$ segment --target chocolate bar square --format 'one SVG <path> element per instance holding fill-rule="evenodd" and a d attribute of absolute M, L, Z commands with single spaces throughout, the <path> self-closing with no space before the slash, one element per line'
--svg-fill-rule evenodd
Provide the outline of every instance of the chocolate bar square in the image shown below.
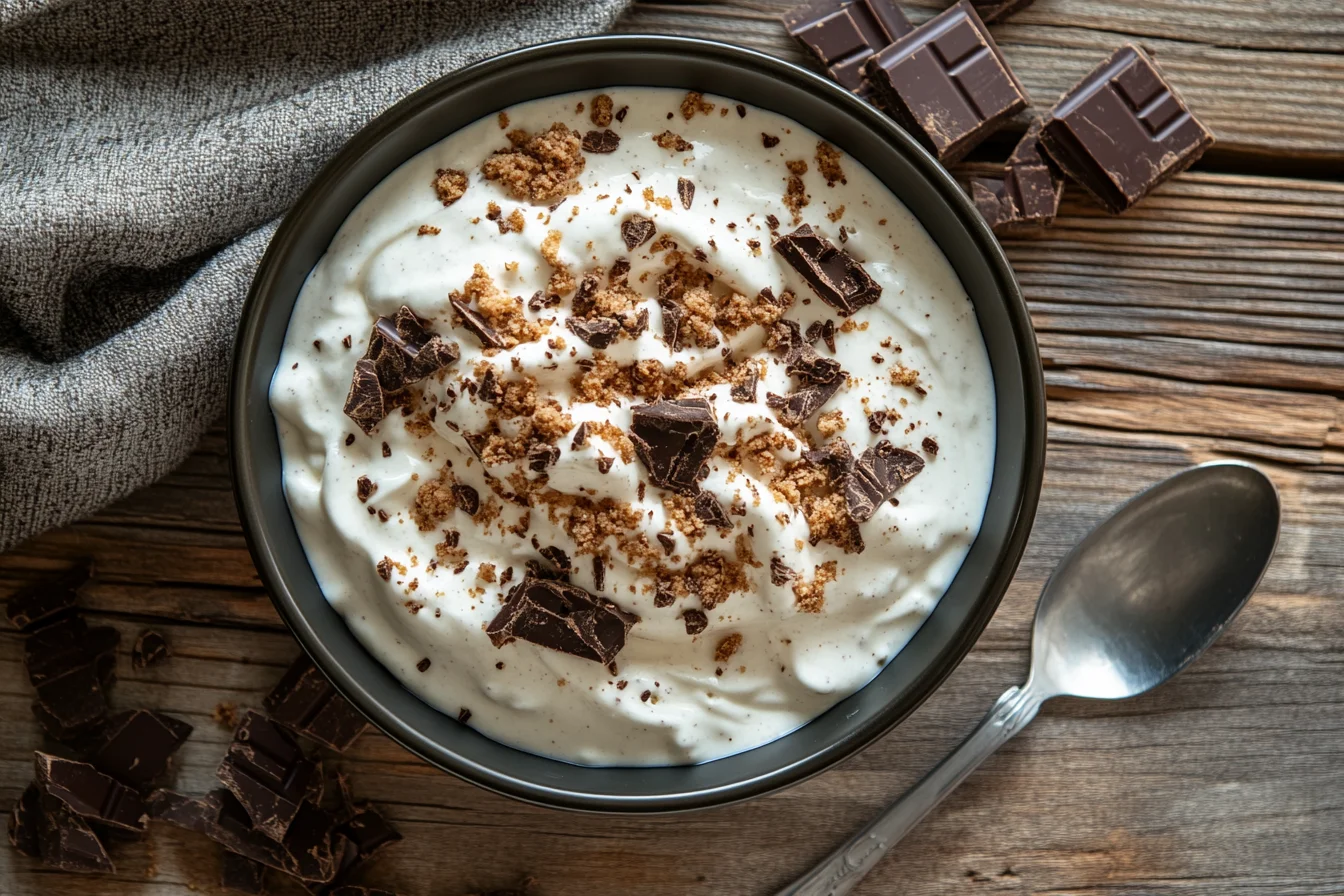
<path fill-rule="evenodd" d="M 862 67 L 873 54 L 913 30 L 912 24 L 893 0 L 814 0 L 784 14 L 783 19 L 787 32 L 817 59 L 834 81 L 859 94 L 863 92 Z"/>
<path fill-rule="evenodd" d="M 1040 143 L 1052 159 L 1070 176 L 1112 213 L 1121 213 L 1143 198 L 1151 189 L 1193 164 L 1214 141 L 1213 134 L 1195 118 L 1173 88 L 1166 82 L 1155 62 L 1136 46 L 1126 44 L 1060 99 L 1044 121 Z"/>
<path fill-rule="evenodd" d="M 865 75 L 873 86 L 875 101 L 945 164 L 956 161 L 1028 104 L 1027 94 L 969 1 L 963 0 L 872 57 L 865 65 Z"/>

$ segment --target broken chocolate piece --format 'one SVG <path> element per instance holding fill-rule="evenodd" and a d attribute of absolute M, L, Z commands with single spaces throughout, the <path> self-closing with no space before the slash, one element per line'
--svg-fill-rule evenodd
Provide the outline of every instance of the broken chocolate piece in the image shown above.
<path fill-rule="evenodd" d="M 576 451 L 580 450 L 587 444 L 588 431 L 589 427 L 587 421 L 584 421 L 579 424 L 571 441 L 571 450 Z"/>
<path fill-rule="evenodd" d="M 50 624 L 28 636 L 24 644 L 24 663 L 31 683 L 37 688 L 50 679 L 58 677 L 84 665 L 93 664 L 106 685 L 114 680 L 116 650 L 120 640 L 119 632 L 107 626 L 89 628 L 81 617 L 72 616 Z"/>
<path fill-rule="evenodd" d="M 1133 44 L 1122 46 L 1062 98 L 1043 121 L 1039 142 L 1060 167 L 1112 213 L 1121 213 L 1143 198 L 1151 189 L 1189 167 L 1215 142 L 1212 133 L 1196 119 L 1150 57 Z"/>
<path fill-rule="evenodd" d="M 323 674 L 312 663 L 306 655 L 300 655 L 264 701 L 265 709 L 273 719 L 300 734 L 343 753 L 367 728 L 367 720 L 339 695 Z"/>
<path fill-rule="evenodd" d="M 924 437 L 921 444 L 922 447 L 926 453 L 933 457 L 937 456 L 939 449 L 937 441 L 930 437 Z"/>
<path fill-rule="evenodd" d="M 693 505 L 694 511 L 697 517 L 709 525 L 721 528 L 731 528 L 732 523 L 717 497 L 708 491 L 702 491 L 696 495 Z"/>
<path fill-rule="evenodd" d="M 1033 0 L 971 0 L 972 5 L 976 8 L 977 12 L 985 23 L 992 23 L 1000 21 L 1032 4 Z"/>
<path fill-rule="evenodd" d="M 893 0 L 813 0 L 784 14 L 783 19 L 786 31 L 817 59 L 832 79 L 851 91 L 864 95 L 862 67 L 873 54 L 913 30 L 913 26 Z"/>
<path fill-rule="evenodd" d="M 539 579 L 529 574 L 509 593 L 505 604 L 487 628 L 487 633 L 496 647 L 502 647 L 516 638 L 575 656 L 604 664 L 611 662 L 624 646 L 630 629 L 639 620 L 637 616 L 624 612 L 611 601 L 597 597 L 578 587 L 562 582 Z"/>
<path fill-rule="evenodd" d="M 620 145 L 620 136 L 608 128 L 601 131 L 591 130 L 583 136 L 581 145 L 583 150 L 590 153 L 605 154 L 614 152 Z"/>
<path fill-rule="evenodd" d="M 108 709 L 105 685 L 95 664 L 90 663 L 45 681 L 36 688 L 37 698 L 32 704 L 33 713 L 45 731 L 56 740 L 68 743 L 76 743 L 103 721 Z"/>
<path fill-rule="evenodd" d="M 820 339 L 823 325 L 821 321 L 815 321 L 810 324 L 805 332 L 804 339 L 807 345 L 814 346 Z"/>
<path fill-rule="evenodd" d="M 604 589 L 605 579 L 605 562 L 601 556 L 594 556 L 592 564 L 593 571 L 594 589 L 600 591 Z"/>
<path fill-rule="evenodd" d="M 553 545 L 540 548 L 539 553 L 548 563 L 554 578 L 561 581 L 568 582 L 573 569 L 569 556 L 563 549 Z"/>
<path fill-rule="evenodd" d="M 221 859 L 220 885 L 223 889 L 246 894 L 246 896 L 262 896 L 266 892 L 265 879 L 266 865 L 232 851 L 224 850 Z"/>
<path fill-rule="evenodd" d="M 873 516 L 878 506 L 885 501 L 923 469 L 926 462 L 916 454 L 896 447 L 883 439 L 875 447 L 867 449 L 856 459 L 845 481 L 845 496 L 849 517 L 857 523 L 865 522 Z"/>
<path fill-rule="evenodd" d="M 597 467 L 600 473 L 605 474 L 609 473 L 614 463 L 614 458 L 601 455 L 599 455 L 596 462 Z"/>
<path fill-rule="evenodd" d="M 655 608 L 665 608 L 671 606 L 675 601 L 675 596 L 672 591 L 669 584 L 661 580 L 655 581 L 655 591 L 654 604 Z"/>
<path fill-rule="evenodd" d="M 483 348 L 496 348 L 501 349 L 506 347 L 504 340 L 493 327 L 488 324 L 483 316 L 473 310 L 463 301 L 454 297 L 449 297 L 449 303 L 460 320 L 460 325 L 476 336 Z"/>
<path fill-rule="evenodd" d="M 45 865 L 62 871 L 86 873 L 113 873 L 115 868 L 103 844 L 87 822 L 76 814 L 67 804 L 49 794 L 42 794 L 39 799 L 40 812 L 38 816 L 38 850 Z"/>
<path fill-rule="evenodd" d="M 687 634 L 693 636 L 698 634 L 706 629 L 708 624 L 708 620 L 706 615 L 703 611 L 695 609 L 687 609 L 682 614 L 683 620 Z"/>
<path fill-rule="evenodd" d="M 632 410 L 631 438 L 638 456 L 648 470 L 655 485 L 686 495 L 693 495 L 699 491 L 698 477 L 702 466 L 712 453 L 717 443 L 719 432 L 710 403 L 704 398 L 676 399 L 635 406 Z"/>
<path fill-rule="evenodd" d="M 365 434 L 370 434 L 387 413 L 387 403 L 385 394 L 379 383 L 376 368 L 372 360 L 361 359 L 356 361 L 352 378 L 352 383 L 344 407 L 344 412 Z"/>
<path fill-rule="evenodd" d="M 688 210 L 691 208 L 695 192 L 695 186 L 694 182 L 684 177 L 679 177 L 677 184 L 677 191 L 682 207 Z"/>
<path fill-rule="evenodd" d="M 826 345 L 829 351 L 836 353 L 836 345 L 835 341 L 836 327 L 833 319 L 828 318 L 822 323 L 821 336 L 822 340 Z"/>
<path fill-rule="evenodd" d="M 315 802 L 320 798 L 321 785 L 320 767 L 307 758 L 298 744 L 285 730 L 256 712 L 248 711 L 234 732 L 234 738 L 217 771 L 217 778 L 238 800 L 248 814 L 253 828 L 276 841 L 282 841 L 305 799 Z"/>
<path fill-rule="evenodd" d="M 365 354 L 355 365 L 351 387 L 345 403 L 345 412 L 366 434 L 370 434 L 379 421 L 387 414 L 389 396 L 457 361 L 459 354 L 459 347 L 430 330 L 427 323 L 403 304 L 392 317 L 381 316 L 375 322 Z"/>
<path fill-rule="evenodd" d="M 621 235 L 628 249 L 632 250 L 651 239 L 656 231 L 656 226 L 652 220 L 637 214 L 633 214 L 621 223 Z"/>
<path fill-rule="evenodd" d="M 596 349 L 604 349 L 610 346 L 622 329 L 621 323 L 617 319 L 608 317 L 586 320 L 571 317 L 566 320 L 566 327 L 585 343 Z"/>
<path fill-rule="evenodd" d="M 336 829 L 338 833 L 343 835 L 355 846 L 359 863 L 367 862 L 388 847 L 404 838 L 376 807 L 366 802 L 352 806 L 352 813 L 348 819 Z M 464 710 L 458 719 L 464 723 L 470 718 L 470 710 Z"/>
<path fill-rule="evenodd" d="M 746 403 L 756 402 L 756 395 L 759 376 L 759 370 L 755 363 L 748 363 L 748 373 L 742 378 L 734 382 L 730 388 L 730 398 L 734 401 Z"/>
<path fill-rule="evenodd" d="M 681 325 L 686 315 L 684 308 L 672 300 L 660 300 L 659 305 L 663 315 L 663 336 L 664 340 L 671 350 L 675 351 L 681 349 L 680 336 Z"/>
<path fill-rule="evenodd" d="M 472 517 L 479 511 L 480 505 L 479 494 L 475 488 L 469 485 L 459 483 L 452 486 L 451 490 L 458 508 L 462 510 Z"/>
<path fill-rule="evenodd" d="M 767 392 L 767 406 L 778 411 L 778 419 L 787 426 L 799 426 L 812 417 L 838 390 L 844 378 L 840 377 L 827 384 L 810 385 L 783 396 Z"/>
<path fill-rule="evenodd" d="M 796 577 L 796 573 L 786 565 L 776 556 L 772 556 L 770 563 L 770 573 L 772 586 L 782 586 L 787 584 Z"/>
<path fill-rule="evenodd" d="M 130 787 L 141 789 L 168 770 L 172 756 L 189 737 L 193 729 L 191 725 L 170 716 L 147 710 L 135 710 L 118 714 L 110 719 L 100 742 L 89 759 L 94 767 Z"/>
<path fill-rule="evenodd" d="M 624 312 L 621 319 L 621 327 L 633 338 L 637 337 L 649 328 L 649 308 L 640 308 L 638 313 Z"/>
<path fill-rule="evenodd" d="M 144 802 L 136 792 L 99 771 L 92 765 L 37 752 L 34 760 L 37 782 L 42 791 L 68 805 L 74 813 L 84 818 L 119 829 L 140 832 L 145 830 L 148 818 Z"/>
<path fill-rule="evenodd" d="M 477 387 L 475 395 L 481 400 L 492 403 L 498 400 L 502 393 L 493 367 L 488 366 Z"/>
<path fill-rule="evenodd" d="M 558 461 L 561 453 L 559 447 L 543 443 L 535 443 L 530 447 L 527 455 L 529 468 L 534 472 L 543 472 Z"/>
<path fill-rule="evenodd" d="M 660 532 L 656 534 L 656 538 L 664 550 L 666 555 L 670 556 L 674 552 L 676 544 L 675 538 L 672 534 L 664 532 Z"/>
<path fill-rule="evenodd" d="M 19 590 L 10 597 L 6 604 L 6 613 L 10 623 L 20 630 L 30 633 L 46 625 L 70 615 L 75 610 L 78 589 L 90 578 L 91 562 L 86 559 L 53 580 L 35 583 Z"/>
<path fill-rule="evenodd" d="M 31 783 L 18 798 L 11 810 L 8 825 L 9 842 L 16 851 L 31 858 L 41 858 L 39 840 L 41 824 L 41 792 L 36 783 Z"/>
<path fill-rule="evenodd" d="M 966 0 L 962 0 L 870 58 L 863 71 L 873 88 L 875 101 L 945 164 L 955 162 L 1029 104 L 1025 91 L 974 9 Z"/>
<path fill-rule="evenodd" d="M 160 663 L 170 656 L 170 650 L 166 638 L 158 631 L 150 629 L 142 632 L 137 638 L 132 649 L 132 669 L 141 670 Z"/>
<path fill-rule="evenodd" d="M 868 274 L 856 259 L 813 231 L 810 225 L 804 224 L 791 233 L 781 236 L 774 241 L 773 246 L 803 278 L 820 298 L 843 316 L 848 316 L 864 306 L 877 302 L 883 290 Z"/>

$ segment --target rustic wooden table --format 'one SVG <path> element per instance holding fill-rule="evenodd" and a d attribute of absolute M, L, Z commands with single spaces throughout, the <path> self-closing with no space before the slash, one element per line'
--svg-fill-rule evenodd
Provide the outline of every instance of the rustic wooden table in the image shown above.
<path fill-rule="evenodd" d="M 1049 571 L 1072 543 L 1125 497 L 1191 463 L 1230 456 L 1261 464 L 1281 489 L 1285 513 L 1279 551 L 1257 597 L 1207 656 L 1160 691 L 1122 704 L 1059 701 L 967 783 L 866 881 L 859 893 L 1206 894 L 1248 896 L 1344 893 L 1344 315 L 1344 13 L 1336 0 L 1040 0 L 994 33 L 1039 106 L 1045 106 L 1111 49 L 1129 38 L 1148 46 L 1221 142 L 1199 165 L 1122 218 L 1107 217 L 1072 190 L 1048 233 L 1006 243 L 1034 316 L 1049 389 L 1050 446 L 1044 493 L 1029 549 L 1002 608 L 965 662 L 913 718 L 866 752 L 808 784 L 747 805 L 682 817 L 625 820 L 560 814 L 494 796 L 426 766 L 378 734 L 367 735 L 342 761 L 361 794 L 381 802 L 407 838 L 366 877 L 410 896 L 446 896 L 537 875 L 539 896 L 767 894 L 803 870 L 911 783 L 965 734 L 1002 690 L 1024 675 L 1033 603 Z M 148 624 L 168 633 L 177 655 L 161 667 L 136 673 L 122 656 L 116 705 L 163 708 L 197 726 L 179 759 L 178 786 L 205 790 L 230 733 L 211 718 L 221 701 L 254 707 L 298 651 L 256 580 L 235 516 L 222 431 L 215 430 L 178 471 L 106 511 L 0 556 L 0 594 L 81 554 L 95 555 L 102 576 L 87 598 L 94 618 L 123 631 L 123 651 Z M 218 858 L 201 838 L 158 826 L 150 844 L 120 847 L 115 878 L 61 876 L 0 848 L 0 895 L 173 896 L 216 889 Z M 785 1 L 746 0 L 692 5 L 637 4 L 619 29 L 713 37 L 801 60 L 776 20 Z M 0 797 L 6 807 L 32 776 L 32 751 L 43 743 L 31 716 L 19 636 L 0 631 Z M 939 3 L 919 0 L 917 20 Z"/>

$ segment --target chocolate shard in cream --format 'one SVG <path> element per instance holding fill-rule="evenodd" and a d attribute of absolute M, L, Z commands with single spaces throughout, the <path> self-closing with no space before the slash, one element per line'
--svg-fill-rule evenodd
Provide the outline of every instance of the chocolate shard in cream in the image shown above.
<path fill-rule="evenodd" d="M 856 459 L 845 481 L 845 498 L 849 516 L 856 522 L 865 522 L 873 516 L 878 505 L 889 498 L 923 469 L 925 462 L 918 454 L 896 447 L 886 440 L 882 440 L 875 447 L 867 449 Z"/>
<path fill-rule="evenodd" d="M 706 398 L 677 399 L 636 406 L 632 409 L 632 424 L 630 436 L 639 458 L 647 469 L 655 485 L 686 495 L 693 495 L 699 491 L 698 479 L 701 467 L 713 452 L 718 440 L 719 431 L 712 408 Z"/>
<path fill-rule="evenodd" d="M 487 633 L 495 647 L 502 647 L 515 639 L 528 641 L 537 645 L 603 664 L 611 663 L 623 648 L 630 629 L 640 618 L 623 611 L 609 600 L 597 597 L 578 587 L 564 582 L 536 578 L 529 573 L 509 594 L 504 605 L 487 628 Z"/>
<path fill-rule="evenodd" d="M 810 225 L 804 224 L 794 231 L 775 240 L 773 246 L 804 279 L 820 298 L 844 316 L 851 315 L 862 307 L 877 302 L 883 290 L 853 257 L 813 231 Z"/>
<path fill-rule="evenodd" d="M 403 305 L 392 317 L 380 316 L 375 322 L 365 354 L 355 365 L 351 387 L 344 406 L 345 413 L 368 435 L 383 418 L 388 410 L 388 396 L 456 362 L 459 356 L 459 347 L 430 330 L 427 322 Z"/>

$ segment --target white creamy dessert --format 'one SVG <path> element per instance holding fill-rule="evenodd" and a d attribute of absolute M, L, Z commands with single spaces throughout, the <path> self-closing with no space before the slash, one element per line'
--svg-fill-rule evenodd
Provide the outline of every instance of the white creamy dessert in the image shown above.
<path fill-rule="evenodd" d="M 659 89 L 619 88 L 536 100 L 474 123 L 410 159 L 370 192 L 345 222 L 299 294 L 270 394 L 284 458 L 284 491 L 321 590 L 368 649 L 424 700 L 497 740 L 537 753 L 589 765 L 660 765 L 706 761 L 773 741 L 865 685 L 913 636 L 955 576 L 981 524 L 994 461 L 994 386 L 973 308 L 947 260 L 910 212 L 868 171 L 790 119 L 727 99 Z M 819 249 L 822 266 L 858 293 L 842 300 L 802 276 Z M 805 223 L 834 249 L 795 233 Z M 667 427 L 689 433 L 691 445 L 668 439 Z M 573 616 L 546 615 L 559 601 Z"/>

